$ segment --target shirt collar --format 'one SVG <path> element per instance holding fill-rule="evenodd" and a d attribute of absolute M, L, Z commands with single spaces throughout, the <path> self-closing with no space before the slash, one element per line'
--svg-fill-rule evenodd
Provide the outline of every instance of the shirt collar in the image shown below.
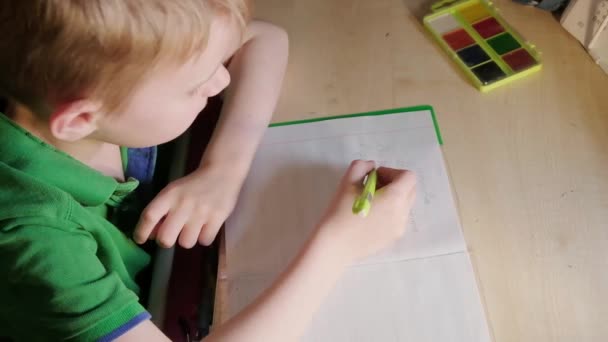
<path fill-rule="evenodd" d="M 1 113 L 0 114 L 0 163 L 4 163 L 13 168 L 21 171 L 45 183 L 56 187 L 70 194 L 73 198 L 84 206 L 97 206 L 105 203 L 117 204 L 138 186 L 138 181 L 130 178 L 127 182 L 122 183 L 87 166 L 63 152 L 37 138 Z"/>

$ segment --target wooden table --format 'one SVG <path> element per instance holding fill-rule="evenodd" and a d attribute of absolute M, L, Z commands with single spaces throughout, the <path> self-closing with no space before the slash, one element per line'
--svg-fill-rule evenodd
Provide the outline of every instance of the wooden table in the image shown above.
<path fill-rule="evenodd" d="M 544 68 L 540 73 L 485 94 L 477 92 L 424 31 L 420 19 L 428 7 L 428 1 L 409 0 L 257 0 L 257 16 L 285 27 L 290 34 L 291 56 L 283 93 L 273 121 L 282 121 L 422 104 L 434 105 L 445 140 L 444 151 L 465 235 L 476 271 L 494 341 L 608 341 L 608 78 L 550 14 L 515 4 L 508 0 L 496 1 L 505 18 L 543 53 Z M 226 281 L 219 279 L 215 322 L 222 322 L 226 296 Z M 225 264 L 220 263 L 220 277 Z"/>

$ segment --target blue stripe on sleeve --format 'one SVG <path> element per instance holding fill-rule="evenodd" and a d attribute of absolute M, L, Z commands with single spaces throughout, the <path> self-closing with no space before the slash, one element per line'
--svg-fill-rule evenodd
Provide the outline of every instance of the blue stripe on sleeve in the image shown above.
<path fill-rule="evenodd" d="M 109 342 L 114 340 L 128 331 L 140 323 L 151 318 L 151 315 L 147 312 L 143 312 L 136 316 L 118 328 L 107 335 L 99 339 L 98 342 Z"/>

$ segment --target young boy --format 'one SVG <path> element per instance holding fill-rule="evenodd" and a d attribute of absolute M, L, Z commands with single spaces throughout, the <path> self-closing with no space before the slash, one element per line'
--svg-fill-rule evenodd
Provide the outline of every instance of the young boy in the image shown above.
<path fill-rule="evenodd" d="M 0 323 L 0 335 L 16 340 L 123 341 L 164 341 L 168 339 L 149 320 L 150 316 L 139 302 L 135 275 L 147 265 L 150 257 L 131 240 L 130 228 L 113 224 L 139 181 L 128 176 L 148 177 L 153 167 L 154 149 L 146 148 L 171 140 L 185 131 L 209 99 L 229 85 L 222 114 L 211 142 L 197 171 L 169 185 L 145 208 L 132 236 L 137 244 L 153 238 L 162 246 L 210 244 L 233 208 L 256 149 L 276 103 L 287 59 L 287 38 L 284 31 L 268 23 L 248 20 L 248 8 L 244 0 L 19 0 L 0 4 L 0 93 L 9 100 L 9 107 L 0 117 Z M 362 178 L 375 167 L 373 162 L 356 161 L 346 173 L 334 199 L 309 241 L 284 273 L 259 299 L 207 338 L 213 341 L 291 341 L 302 335 L 312 315 L 348 263 L 383 248 L 403 233 L 414 196 L 414 176 L 408 171 L 379 168 L 380 181 L 385 185 L 374 200 L 374 211 L 365 219 L 352 215 L 351 208 Z"/>

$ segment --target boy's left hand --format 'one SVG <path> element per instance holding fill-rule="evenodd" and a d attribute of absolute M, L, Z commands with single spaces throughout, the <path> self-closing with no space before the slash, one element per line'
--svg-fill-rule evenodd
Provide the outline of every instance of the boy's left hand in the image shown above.
<path fill-rule="evenodd" d="M 180 246 L 191 249 L 198 242 L 204 245 L 210 245 L 215 238 L 219 229 L 234 208 L 244 178 L 227 168 L 208 166 L 202 166 L 192 173 L 171 183 L 159 193 L 156 197 L 143 211 L 134 233 L 134 240 L 140 244 L 149 239 L 155 239 L 161 247 L 167 248 L 172 246 L 178 241 Z"/>

